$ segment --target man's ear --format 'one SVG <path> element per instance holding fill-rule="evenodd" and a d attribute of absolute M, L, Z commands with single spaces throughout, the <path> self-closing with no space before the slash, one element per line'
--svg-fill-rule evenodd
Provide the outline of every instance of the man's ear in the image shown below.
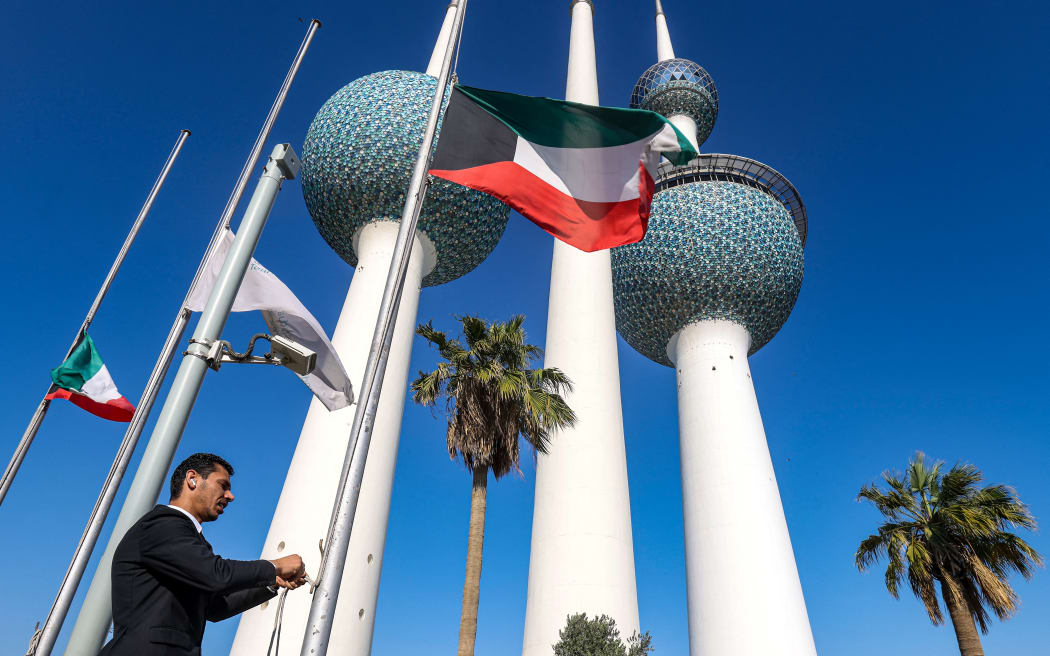
<path fill-rule="evenodd" d="M 191 490 L 195 489 L 197 485 L 197 479 L 198 473 L 194 470 L 187 470 L 187 484 Z"/>

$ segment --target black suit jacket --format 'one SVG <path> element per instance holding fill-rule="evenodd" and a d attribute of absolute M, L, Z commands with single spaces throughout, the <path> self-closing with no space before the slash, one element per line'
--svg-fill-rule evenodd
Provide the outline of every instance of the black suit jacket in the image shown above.
<path fill-rule="evenodd" d="M 220 621 L 249 609 L 276 595 L 267 588 L 275 582 L 275 568 L 268 560 L 238 561 L 219 558 L 185 513 L 159 504 L 135 524 L 120 542 L 114 554 L 112 569 L 112 585 L 114 637 L 103 649 L 99 656 L 199 656 L 206 621 Z"/>

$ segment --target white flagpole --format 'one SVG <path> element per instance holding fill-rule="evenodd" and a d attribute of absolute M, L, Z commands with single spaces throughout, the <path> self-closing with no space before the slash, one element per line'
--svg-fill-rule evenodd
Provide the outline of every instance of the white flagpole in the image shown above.
<path fill-rule="evenodd" d="M 326 541 L 300 656 L 326 656 L 335 614 L 335 609 L 344 569 L 373 427 L 389 353 L 393 331 L 411 253 L 411 246 L 426 191 L 427 172 L 441 108 L 443 104 L 451 70 L 453 54 L 460 39 L 467 4 L 467 0 L 460 0 L 459 9 L 437 81 L 437 88 L 406 196 L 397 239 L 374 333 L 366 364 L 343 466 L 343 472 Z"/>
<path fill-rule="evenodd" d="M 192 314 L 185 306 L 211 255 L 229 226 L 299 68 L 321 22 L 312 20 L 238 178 L 169 332 L 106 481 L 56 600 L 56 608 L 64 594 L 68 599 L 63 602 L 63 618 L 57 621 L 51 643 L 44 649 L 38 648 L 35 656 L 49 656 L 65 615 L 79 584 L 145 424 Z M 117 526 L 92 581 L 66 650 L 67 656 L 96 654 L 105 638 L 111 615 L 109 558 L 124 532 Z"/>
<path fill-rule="evenodd" d="M 69 357 L 80 342 L 82 336 L 90 326 L 154 203 L 160 189 L 179 154 L 185 141 L 191 134 L 189 130 L 182 130 L 159 175 L 155 181 L 127 236 L 84 319 L 63 361 Z M 41 400 L 0 481 L 0 503 L 1 505 L 49 408 L 50 401 L 45 398 Z"/>

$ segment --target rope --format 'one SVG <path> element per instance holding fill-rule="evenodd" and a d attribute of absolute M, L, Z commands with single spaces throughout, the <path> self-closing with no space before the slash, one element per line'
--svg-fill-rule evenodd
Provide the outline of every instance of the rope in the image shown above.
<path fill-rule="evenodd" d="M 275 617 L 274 627 L 271 636 L 267 652 L 267 656 L 276 656 L 279 651 L 279 646 L 281 629 L 283 622 L 283 612 L 288 590 L 286 587 L 281 592 Z"/>
<path fill-rule="evenodd" d="M 267 656 L 278 656 L 281 632 L 283 624 L 283 613 L 286 599 L 289 589 L 285 588 L 281 592 L 279 598 L 275 618 L 274 626 L 271 635 L 267 652 Z M 315 581 L 311 578 L 309 574 L 305 574 L 305 580 L 310 586 L 311 595 L 316 587 Z"/>
<path fill-rule="evenodd" d="M 462 39 L 463 34 L 462 23 L 461 24 L 461 28 L 458 35 L 455 53 L 455 58 L 452 67 L 452 74 L 455 75 L 458 73 L 458 65 L 460 50 Z"/>
<path fill-rule="evenodd" d="M 36 622 L 33 635 L 30 641 L 28 649 L 25 656 L 34 656 L 36 652 L 42 633 L 39 622 Z"/>

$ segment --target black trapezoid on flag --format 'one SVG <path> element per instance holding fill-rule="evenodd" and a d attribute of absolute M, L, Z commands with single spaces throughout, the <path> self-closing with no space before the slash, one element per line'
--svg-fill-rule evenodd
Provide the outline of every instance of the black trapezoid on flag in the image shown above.
<path fill-rule="evenodd" d="M 462 170 L 505 161 L 513 161 L 518 137 L 512 130 L 456 88 L 454 87 L 439 136 L 436 150 L 430 169 L 435 170 Z"/>

